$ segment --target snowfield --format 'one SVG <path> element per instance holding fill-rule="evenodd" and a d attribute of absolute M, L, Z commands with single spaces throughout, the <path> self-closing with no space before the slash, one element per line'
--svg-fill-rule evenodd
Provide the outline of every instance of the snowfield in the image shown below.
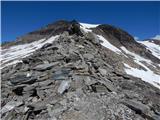
<path fill-rule="evenodd" d="M 160 75 L 158 75 L 154 73 L 152 73 L 154 72 L 148 69 L 147 71 L 146 71 L 135 68 L 132 67 L 127 64 L 124 63 L 124 65 L 126 68 L 125 67 L 125 72 L 130 75 L 140 78 L 144 81 L 147 82 L 160 89 Z"/>
<path fill-rule="evenodd" d="M 94 28 L 98 26 L 99 25 L 101 24 L 92 24 L 84 23 L 80 23 L 80 25 L 86 28 Z"/>
<path fill-rule="evenodd" d="M 80 23 L 80 27 L 83 31 L 87 33 L 87 32 L 91 32 L 93 31 L 89 28 L 94 28 L 98 26 L 100 24 L 90 24 L 84 23 Z"/>
<path fill-rule="evenodd" d="M 160 58 L 160 45 L 158 45 L 152 42 L 146 41 L 140 41 L 138 42 L 146 46 L 146 48 L 150 50 L 154 56 L 158 58 L 159 60 Z"/>
<path fill-rule="evenodd" d="M 96 36 L 102 41 L 101 45 L 109 49 L 118 54 L 122 53 L 121 52 L 121 50 L 116 47 L 109 42 L 108 43 L 108 39 L 107 41 L 103 36 L 99 35 Z"/>
<path fill-rule="evenodd" d="M 6 49 L 1 50 L 1 57 L 0 55 L 1 61 L 1 68 L 4 68 L 6 66 L 15 64 L 22 61 L 21 60 L 21 59 L 26 57 L 30 55 L 35 51 L 38 49 L 40 49 L 44 44 L 48 43 L 52 43 L 55 39 L 59 37 L 57 34 L 56 36 L 52 36 L 52 37 L 46 40 L 47 39 L 43 39 L 36 41 L 35 41 L 31 43 L 20 45 L 12 46 Z"/>
<path fill-rule="evenodd" d="M 125 68 L 125 72 L 130 75 L 140 78 L 144 81 L 145 81 L 151 84 L 160 89 L 160 75 L 156 74 L 151 70 L 144 64 L 141 62 L 146 62 L 148 64 L 152 65 L 152 61 L 144 58 L 132 52 L 128 51 L 125 47 L 121 47 L 122 50 L 127 54 L 131 55 L 133 58 L 135 63 L 139 64 L 141 66 L 146 69 L 146 71 L 141 69 L 134 68 L 128 65 L 129 64 L 125 64 L 123 65 L 127 68 Z"/>

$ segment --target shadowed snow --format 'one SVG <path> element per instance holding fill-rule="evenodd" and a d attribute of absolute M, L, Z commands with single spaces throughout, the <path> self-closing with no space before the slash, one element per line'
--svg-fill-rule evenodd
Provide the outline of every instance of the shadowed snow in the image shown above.
<path fill-rule="evenodd" d="M 79 27 L 85 32 L 91 32 L 93 31 L 89 28 L 94 28 L 98 26 L 100 24 L 90 24 L 84 23 L 80 23 L 81 26 Z"/>
<path fill-rule="evenodd" d="M 114 52 L 118 53 L 119 55 L 121 52 L 121 50 L 116 47 L 109 42 L 108 43 L 108 39 L 107 41 L 103 36 L 99 35 L 96 36 L 101 40 L 102 40 L 102 41 L 101 45 L 113 51 Z"/>
<path fill-rule="evenodd" d="M 152 56 L 153 55 L 159 59 L 160 59 L 160 45 L 158 45 L 154 43 L 147 41 L 140 41 L 138 42 L 146 46 L 146 48 L 150 50 L 152 52 Z"/>

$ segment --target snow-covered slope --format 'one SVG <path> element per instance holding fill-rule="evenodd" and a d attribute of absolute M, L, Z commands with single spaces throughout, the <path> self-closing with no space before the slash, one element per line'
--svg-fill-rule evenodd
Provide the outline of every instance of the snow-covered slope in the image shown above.
<path fill-rule="evenodd" d="M 52 43 L 57 37 L 58 39 L 58 34 L 57 36 L 53 36 L 50 38 L 46 40 L 47 39 L 42 39 L 35 41 L 31 43 L 20 45 L 12 46 L 6 49 L 2 49 L 1 54 L 1 58 L 0 56 L 2 63 L 1 61 L 2 66 L 1 67 L 3 68 L 9 65 L 11 65 L 15 64 L 22 61 L 21 60 L 21 59 L 26 57 L 30 55 L 35 51 L 38 49 L 39 49 L 44 45 L 47 43 Z"/>
<path fill-rule="evenodd" d="M 126 73 L 133 76 L 138 77 L 147 82 L 151 84 L 160 89 L 160 75 L 156 73 L 148 66 L 151 66 L 156 69 L 158 69 L 157 71 L 160 71 L 159 68 L 157 68 L 158 64 L 155 66 L 154 62 L 150 59 L 145 58 L 134 52 L 127 49 L 127 47 L 122 44 L 121 43 L 121 47 L 113 45 L 110 41 L 112 41 L 107 39 L 101 34 L 98 34 L 92 31 L 93 27 L 95 30 L 98 25 L 99 27 L 99 24 L 93 25 L 92 24 L 80 23 L 80 30 L 84 33 L 86 33 L 91 32 L 95 37 L 96 35 L 97 39 L 101 41 L 102 42 L 100 42 L 102 46 L 117 54 L 118 55 L 117 59 L 119 56 L 119 55 L 124 57 L 122 62 L 120 60 L 121 64 L 124 64 L 125 68 L 121 70 L 125 70 Z M 22 58 L 26 57 L 30 55 L 37 50 L 47 43 L 51 43 L 59 37 L 61 35 L 57 35 L 53 36 L 48 39 L 43 39 L 37 40 L 33 42 L 25 44 L 20 45 L 12 46 L 8 48 L 4 49 L 1 50 L 1 64 L 2 64 L 1 68 L 21 62 Z M 145 45 L 146 48 L 152 52 L 152 55 L 160 59 L 160 46 L 155 44 L 155 43 L 147 41 L 139 42 L 139 43 Z M 131 64 L 136 64 L 144 68 L 145 69 L 142 69 L 131 67 Z M 125 64 L 126 59 L 130 59 L 130 65 L 129 63 L 128 65 L 126 62 Z M 109 55 L 107 56 L 112 56 L 110 55 Z"/>
<path fill-rule="evenodd" d="M 146 46 L 147 49 L 151 51 L 153 55 L 159 59 L 160 59 L 160 45 L 155 44 L 153 41 L 140 41 L 138 42 Z"/>
<path fill-rule="evenodd" d="M 102 41 L 101 45 L 109 49 L 118 54 L 122 53 L 120 49 L 119 49 L 113 45 L 106 39 L 102 36 L 101 35 L 97 35 L 100 40 Z"/>

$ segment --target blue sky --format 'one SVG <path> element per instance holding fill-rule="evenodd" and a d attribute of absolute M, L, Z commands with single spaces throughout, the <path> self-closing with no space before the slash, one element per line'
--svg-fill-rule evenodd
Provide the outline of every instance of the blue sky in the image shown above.
<path fill-rule="evenodd" d="M 75 19 L 78 21 L 86 23 L 100 24 L 104 23 L 113 25 L 121 28 L 125 30 L 131 34 L 131 35 L 136 36 L 142 39 L 154 37 L 155 35 L 160 34 L 160 2 L 125 2 L 109 2 L 105 1 L 101 2 L 74 2 L 57 2 L 53 1 L 47 2 L 42 1 L 40 2 L 35 2 L 31 1 L 25 2 L 24 1 L 18 2 L 13 2 L 2 2 L 1 10 L 2 19 L 1 23 L 2 29 L 2 42 L 7 41 L 15 40 L 17 37 L 40 28 L 48 24 L 61 19 L 71 20 Z"/>

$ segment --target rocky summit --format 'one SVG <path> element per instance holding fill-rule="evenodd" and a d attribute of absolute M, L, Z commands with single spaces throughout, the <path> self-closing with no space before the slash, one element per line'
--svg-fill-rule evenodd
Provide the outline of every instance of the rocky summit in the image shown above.
<path fill-rule="evenodd" d="M 4 120 L 160 120 L 160 45 L 158 40 L 135 41 L 133 37 L 122 29 L 109 25 L 102 25 L 98 24 L 96 25 L 80 23 L 74 20 L 70 22 L 70 21 L 61 20 L 46 26 L 36 31 L 31 32 L 26 35 L 20 37 L 13 42 L 8 43 L 2 46 L 1 55 L 1 119 Z"/>

